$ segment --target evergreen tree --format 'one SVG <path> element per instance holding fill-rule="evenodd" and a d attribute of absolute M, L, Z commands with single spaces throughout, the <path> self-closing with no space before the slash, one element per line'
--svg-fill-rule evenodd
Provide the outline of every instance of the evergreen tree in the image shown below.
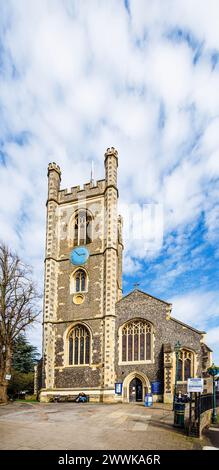
<path fill-rule="evenodd" d="M 19 372 L 26 373 L 33 372 L 34 370 L 34 366 L 38 362 L 39 358 L 39 354 L 36 347 L 30 344 L 26 338 L 24 334 L 20 334 L 15 340 L 14 342 L 13 353 L 13 369 Z"/>

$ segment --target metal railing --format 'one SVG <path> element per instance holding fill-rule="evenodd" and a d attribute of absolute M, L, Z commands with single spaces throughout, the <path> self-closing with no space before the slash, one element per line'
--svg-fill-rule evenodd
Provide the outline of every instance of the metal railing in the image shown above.
<path fill-rule="evenodd" d="M 195 400 L 195 418 L 196 418 L 204 412 L 208 410 L 213 408 L 213 395 L 209 393 L 208 394 L 197 396 Z"/>
<path fill-rule="evenodd" d="M 201 415 L 206 411 L 213 409 L 213 394 L 209 393 L 207 394 L 201 395 L 195 395 L 195 399 L 191 399 L 190 403 L 189 404 L 189 425 L 188 429 L 189 435 L 195 435 L 200 436 L 200 429 Z M 216 407 L 219 407 L 219 393 L 217 390 L 216 395 Z"/>
<path fill-rule="evenodd" d="M 196 397 L 196 403 L 197 413 L 201 414 L 206 411 L 213 408 L 213 394 L 207 393 L 209 394 L 201 395 Z M 219 392 L 216 392 L 216 407 L 219 407 Z"/>

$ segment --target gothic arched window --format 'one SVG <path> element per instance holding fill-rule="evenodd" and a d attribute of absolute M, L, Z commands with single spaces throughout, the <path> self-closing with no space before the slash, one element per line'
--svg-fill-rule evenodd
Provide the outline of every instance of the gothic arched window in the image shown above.
<path fill-rule="evenodd" d="M 73 291 L 74 293 L 79 292 L 83 292 L 87 291 L 87 275 L 84 269 L 79 269 L 74 273 L 73 278 Z"/>
<path fill-rule="evenodd" d="M 71 331 L 68 339 L 68 343 L 69 347 L 68 349 L 69 365 L 88 365 L 90 362 L 90 334 L 88 329 L 83 325 L 76 325 Z"/>
<path fill-rule="evenodd" d="M 74 245 L 89 244 L 92 240 L 92 218 L 88 211 L 83 209 L 80 209 L 76 214 L 74 220 Z"/>
<path fill-rule="evenodd" d="M 152 360 L 152 328 L 150 324 L 145 321 L 141 320 L 137 320 L 127 323 L 122 329 L 122 362 L 135 362 L 148 361 Z"/>
<path fill-rule="evenodd" d="M 178 375 L 177 379 L 180 381 L 186 381 L 188 378 L 193 377 L 193 373 L 194 367 L 193 365 L 194 361 L 194 355 L 192 352 L 185 349 L 183 349 L 179 352 L 178 369 Z"/>

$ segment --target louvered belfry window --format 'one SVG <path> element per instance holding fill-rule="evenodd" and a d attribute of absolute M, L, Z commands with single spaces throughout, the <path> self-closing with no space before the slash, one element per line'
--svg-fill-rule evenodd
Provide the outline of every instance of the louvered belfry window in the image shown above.
<path fill-rule="evenodd" d="M 86 210 L 82 209 L 80 209 L 77 213 L 74 220 L 74 245 L 80 245 L 89 244 L 92 240 L 92 218 L 90 214 Z"/>

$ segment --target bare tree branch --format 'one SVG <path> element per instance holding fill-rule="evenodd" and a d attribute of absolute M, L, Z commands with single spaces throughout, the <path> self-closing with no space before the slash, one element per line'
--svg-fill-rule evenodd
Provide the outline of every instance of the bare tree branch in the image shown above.
<path fill-rule="evenodd" d="M 12 253 L 6 245 L 2 243 L 0 245 L 0 401 L 5 401 L 7 397 L 7 382 L 4 377 L 10 373 L 13 346 L 15 338 L 29 325 L 35 322 L 40 312 L 38 302 L 41 297 L 38 293 L 35 285 L 32 279 L 32 271 L 30 267 L 22 262 L 16 254 Z"/>

